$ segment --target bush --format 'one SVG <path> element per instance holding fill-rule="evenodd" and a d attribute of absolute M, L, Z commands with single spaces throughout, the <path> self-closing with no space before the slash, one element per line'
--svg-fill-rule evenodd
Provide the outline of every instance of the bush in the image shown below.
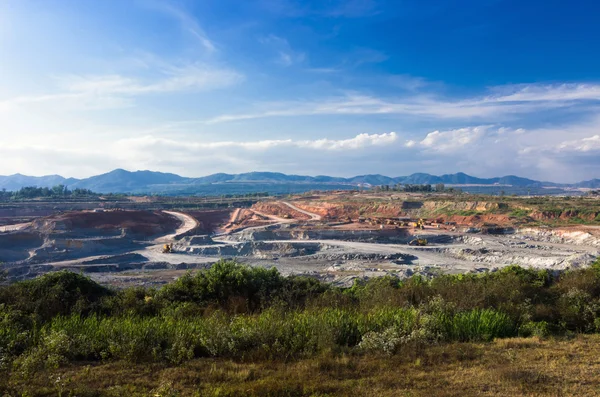
<path fill-rule="evenodd" d="M 508 315 L 489 309 L 476 309 L 471 311 L 456 314 L 449 322 L 447 331 L 451 340 L 466 342 L 467 341 L 490 341 L 496 338 L 509 337 L 517 335 L 516 329 L 513 322 Z"/>
<path fill-rule="evenodd" d="M 58 315 L 66 315 L 74 312 L 82 314 L 87 314 L 98 309 L 102 298 L 112 295 L 110 290 L 79 274 L 64 270 L 46 274 L 36 279 L 24 281 L 0 288 L 0 302 L 10 306 L 14 309 L 29 314 L 33 314 L 37 321 L 47 321 Z"/>
<path fill-rule="evenodd" d="M 521 325 L 519 329 L 519 336 L 526 337 L 534 337 L 545 338 L 550 335 L 550 331 L 548 323 L 544 321 L 537 322 L 529 321 Z"/>
<path fill-rule="evenodd" d="M 200 271 L 195 275 L 187 274 L 173 283 L 166 286 L 160 292 L 159 297 L 169 302 L 193 302 L 205 305 L 216 304 L 237 311 L 253 311 L 258 309 L 274 295 L 282 289 L 284 280 L 276 268 L 267 269 L 260 267 L 254 268 L 229 261 L 219 261 L 206 271 Z"/>
<path fill-rule="evenodd" d="M 31 320 L 20 312 L 9 309 L 4 304 L 0 304 L 0 370 L 6 369 L 10 366 L 12 359 L 25 351 L 32 342 L 32 334 L 31 330 L 33 326 Z"/>

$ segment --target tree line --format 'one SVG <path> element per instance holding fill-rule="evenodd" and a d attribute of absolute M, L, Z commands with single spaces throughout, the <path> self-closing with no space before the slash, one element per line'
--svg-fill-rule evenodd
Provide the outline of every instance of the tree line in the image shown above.
<path fill-rule="evenodd" d="M 436 192 L 459 193 L 463 191 L 459 188 L 447 187 L 442 183 L 440 183 L 433 186 L 430 184 L 405 184 L 387 185 L 383 185 L 375 187 L 375 190 L 380 191 L 387 191 L 410 192 Z"/>
<path fill-rule="evenodd" d="M 87 197 L 92 196 L 97 197 L 99 194 L 87 189 L 82 189 L 78 188 L 70 190 L 64 185 L 60 184 L 50 188 L 48 187 L 38 187 L 34 186 L 24 187 L 16 191 L 8 191 L 5 189 L 0 190 L 0 200 L 5 201 L 25 199 L 46 198 L 64 198 Z"/>

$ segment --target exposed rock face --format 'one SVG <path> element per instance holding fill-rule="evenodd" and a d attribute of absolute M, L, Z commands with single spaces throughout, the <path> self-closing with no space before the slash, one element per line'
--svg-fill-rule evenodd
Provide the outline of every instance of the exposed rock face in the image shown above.
<path fill-rule="evenodd" d="M 481 212 L 498 209 L 506 206 L 506 204 L 499 203 L 495 202 L 475 201 L 470 202 L 468 201 L 461 202 L 449 201 L 424 201 L 423 204 L 422 209 L 426 211 L 430 212 L 442 209 L 452 211 L 476 211 Z"/>
<path fill-rule="evenodd" d="M 405 229 L 362 230 L 347 230 L 325 229 L 302 230 L 302 229 L 289 230 L 284 228 L 262 230 L 247 230 L 230 237 L 238 241 L 253 241 L 276 240 L 329 240 L 372 241 L 382 240 L 401 241 L 405 241 L 411 238 L 411 234 Z"/>
<path fill-rule="evenodd" d="M 526 238 L 542 241 L 567 244 L 582 245 L 587 245 L 600 247 L 600 237 L 592 235 L 591 233 L 583 230 L 555 229 L 551 230 L 549 229 L 529 228 L 518 229 L 518 233 Z"/>
<path fill-rule="evenodd" d="M 30 255 L 30 251 L 42 245 L 44 241 L 44 237 L 40 233 L 24 232 L 13 232 L 9 233 L 0 234 L 0 263 L 5 262 L 13 262 L 27 259 Z"/>
<path fill-rule="evenodd" d="M 215 244 L 215 243 L 210 236 L 206 235 L 202 235 L 200 236 L 194 236 L 186 238 L 189 245 L 206 245 Z"/>
<path fill-rule="evenodd" d="M 362 203 L 329 203 L 323 202 L 315 203 L 295 201 L 293 205 L 304 210 L 318 214 L 329 219 L 342 219 L 348 217 L 355 219 L 361 216 L 394 217 L 405 215 L 417 216 L 424 214 L 432 213 L 440 210 L 451 211 L 474 211 L 481 212 L 504 208 L 507 208 L 506 204 L 494 202 L 476 201 L 468 201 L 464 202 L 452 201 L 402 201 L 380 202 L 368 204 Z"/>
<path fill-rule="evenodd" d="M 117 211 L 91 212 L 69 212 L 49 217 L 36 219 L 31 226 L 31 230 L 50 235 L 66 233 L 70 235 L 76 235 L 80 238 L 85 237 L 100 237 L 113 236 L 125 234 L 141 238 L 167 234 L 175 229 L 180 223 L 177 219 L 161 211 L 129 211 L 119 210 Z"/>
<path fill-rule="evenodd" d="M 240 257 L 251 256 L 261 258 L 269 258 L 281 256 L 284 257 L 294 257 L 314 254 L 328 248 L 327 246 L 319 243 L 284 243 L 262 242 L 245 242 L 237 244 L 210 246 L 198 246 L 200 247 L 191 246 L 186 249 L 187 253 L 203 256 L 230 257 Z"/>
<path fill-rule="evenodd" d="M 544 211 L 536 211 L 538 210 L 530 212 L 530 217 L 536 220 L 558 220 L 556 219 L 564 220 L 568 220 L 572 219 L 577 218 L 583 219 L 587 221 L 592 221 L 596 219 L 600 216 L 600 212 L 583 212 L 576 210 L 566 210 Z"/>

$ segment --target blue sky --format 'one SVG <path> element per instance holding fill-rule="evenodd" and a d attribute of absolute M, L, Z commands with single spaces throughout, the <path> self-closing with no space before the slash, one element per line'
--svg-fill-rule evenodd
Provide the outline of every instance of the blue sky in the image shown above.
<path fill-rule="evenodd" d="M 117 168 L 157 170 L 195 177 L 216 172 L 274 171 L 299 174 L 348 176 L 369 173 L 397 176 L 418 172 L 441 174 L 461 171 L 484 177 L 514 174 L 538 179 L 568 182 L 600 177 L 600 23 L 600 3 L 592 1 L 554 1 L 452 0 L 426 1 L 331 0 L 311 1 L 281 0 L 102 0 L 0 0 L 0 174 L 22 173 L 36 175 L 57 173 L 67 176 L 84 177 Z"/>

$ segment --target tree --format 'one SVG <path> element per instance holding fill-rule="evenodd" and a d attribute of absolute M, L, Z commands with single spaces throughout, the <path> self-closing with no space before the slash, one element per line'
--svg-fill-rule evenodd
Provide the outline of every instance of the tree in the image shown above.
<path fill-rule="evenodd" d="M 61 196 L 65 195 L 66 189 L 64 185 L 60 184 L 55 186 L 52 188 L 53 195 L 57 196 Z"/>

